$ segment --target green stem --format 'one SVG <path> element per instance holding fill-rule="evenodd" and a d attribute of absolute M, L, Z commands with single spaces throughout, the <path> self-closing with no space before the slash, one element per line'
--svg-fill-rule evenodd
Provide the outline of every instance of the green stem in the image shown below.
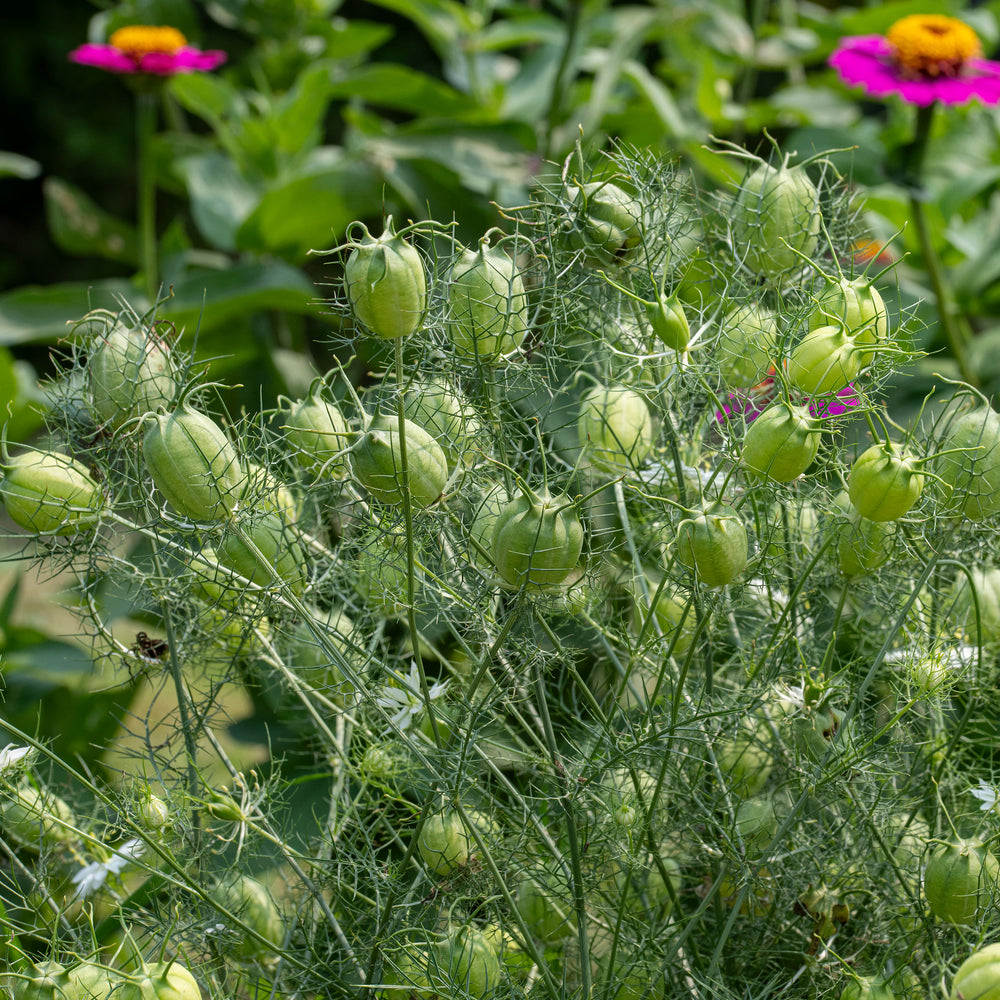
<path fill-rule="evenodd" d="M 143 93 L 136 94 L 138 178 L 138 222 L 140 238 L 140 261 L 147 294 L 151 306 L 156 304 L 158 285 L 158 271 L 155 208 L 155 168 L 152 150 L 152 142 L 156 131 L 158 93 Z"/>
<path fill-rule="evenodd" d="M 958 365 L 962 380 L 976 387 L 978 382 L 969 360 L 967 346 L 969 338 L 968 331 L 960 328 L 957 308 L 946 282 L 942 265 L 932 241 L 925 208 L 926 196 L 921 183 L 925 157 L 934 112 L 936 104 L 918 108 L 914 142 L 910 148 L 910 161 L 907 165 L 907 173 L 911 180 L 909 187 L 909 201 L 918 240 L 934 293 L 941 329 Z"/>
<path fill-rule="evenodd" d="M 550 94 L 547 112 L 547 127 L 545 133 L 545 159 L 551 158 L 552 147 L 564 96 L 568 89 L 567 79 L 571 65 L 574 59 L 584 11 L 584 0 L 570 0 L 566 9 L 566 30 L 563 47 Z"/>

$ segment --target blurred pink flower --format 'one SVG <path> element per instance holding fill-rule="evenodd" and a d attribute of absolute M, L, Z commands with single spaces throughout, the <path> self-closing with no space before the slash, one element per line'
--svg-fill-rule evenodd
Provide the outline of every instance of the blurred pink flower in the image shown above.
<path fill-rule="evenodd" d="M 117 30 L 110 37 L 107 44 L 86 43 L 69 54 L 70 61 L 121 74 L 146 74 L 158 76 L 170 76 L 180 73 L 214 70 L 227 59 L 226 53 L 218 50 L 203 51 L 188 45 L 185 36 L 175 28 L 164 26 L 131 25 Z"/>
<path fill-rule="evenodd" d="M 843 39 L 828 61 L 845 83 L 862 87 L 870 96 L 882 98 L 895 94 L 908 103 L 926 107 L 934 103 L 962 104 L 974 98 L 990 105 L 1000 103 L 1000 63 L 982 59 L 979 40 L 974 31 L 961 20 L 937 14 L 922 14 L 905 17 L 893 24 L 885 35 L 850 36 Z"/>

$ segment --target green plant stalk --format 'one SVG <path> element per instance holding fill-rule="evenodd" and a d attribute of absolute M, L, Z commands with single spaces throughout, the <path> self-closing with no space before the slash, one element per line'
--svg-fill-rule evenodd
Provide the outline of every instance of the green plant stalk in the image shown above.
<path fill-rule="evenodd" d="M 140 261 L 150 307 L 155 306 L 159 287 L 155 211 L 155 164 L 152 147 L 156 129 L 158 92 L 139 92 L 136 96 L 138 199 L 138 223 L 140 238 Z"/>
<path fill-rule="evenodd" d="M 917 237 L 935 298 L 941 328 L 958 365 L 962 380 L 976 387 L 979 381 L 971 366 L 967 350 L 968 332 L 960 329 L 957 320 L 957 307 L 946 281 L 940 259 L 932 241 L 925 208 L 925 195 L 921 182 L 926 151 L 936 103 L 918 108 L 914 141 L 910 149 L 910 161 L 907 165 L 910 181 L 908 195 Z"/>

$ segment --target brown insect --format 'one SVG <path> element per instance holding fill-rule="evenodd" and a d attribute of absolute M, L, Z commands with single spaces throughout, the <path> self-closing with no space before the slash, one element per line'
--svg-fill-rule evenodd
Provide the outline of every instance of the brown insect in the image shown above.
<path fill-rule="evenodd" d="M 149 637 L 144 631 L 136 634 L 136 642 L 132 649 L 136 656 L 148 660 L 162 660 L 169 652 L 169 644 L 164 640 Z"/>

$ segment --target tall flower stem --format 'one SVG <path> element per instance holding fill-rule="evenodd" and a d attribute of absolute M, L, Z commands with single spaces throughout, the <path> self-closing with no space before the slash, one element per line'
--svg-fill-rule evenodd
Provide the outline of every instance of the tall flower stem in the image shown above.
<path fill-rule="evenodd" d="M 958 310 L 946 282 L 942 266 L 931 238 L 925 205 L 926 195 L 922 182 L 925 156 L 936 103 L 918 107 L 914 142 L 910 148 L 910 161 L 907 166 L 909 202 L 918 240 L 935 298 L 941 329 L 957 363 L 962 379 L 973 386 L 978 384 L 968 356 L 968 331 L 962 329 L 959 323 Z"/>
<path fill-rule="evenodd" d="M 155 211 L 155 167 L 152 149 L 157 119 L 157 93 L 140 91 L 136 95 L 138 179 L 138 221 L 140 240 L 140 260 L 147 294 L 151 306 L 156 304 L 158 287 L 158 268 Z"/>

